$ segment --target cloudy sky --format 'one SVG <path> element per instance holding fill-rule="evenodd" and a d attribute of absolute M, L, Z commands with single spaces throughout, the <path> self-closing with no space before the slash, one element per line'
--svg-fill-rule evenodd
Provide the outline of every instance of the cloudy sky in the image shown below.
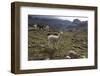
<path fill-rule="evenodd" d="M 73 21 L 74 19 L 78 19 L 82 21 L 85 21 L 89 19 L 86 17 L 76 17 L 72 16 L 74 17 L 71 16 L 69 17 L 58 17 L 58 19 L 68 20 Z"/>
<path fill-rule="evenodd" d="M 49 19 L 50 17 L 50 19 L 54 18 L 57 19 L 68 20 L 73 21 L 74 19 L 78 19 L 82 21 L 88 21 L 88 17 L 84 17 L 76 16 L 78 17 L 74 16 L 55 16 L 51 15 L 53 16 L 48 15 L 50 16 L 44 15 L 31 15 L 34 19 L 35 17 L 40 18 L 45 18 Z"/>

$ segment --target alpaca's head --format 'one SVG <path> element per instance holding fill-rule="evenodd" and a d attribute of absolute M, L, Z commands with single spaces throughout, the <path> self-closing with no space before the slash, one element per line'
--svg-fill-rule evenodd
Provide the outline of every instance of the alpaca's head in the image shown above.
<path fill-rule="evenodd" d="M 60 34 L 63 34 L 63 32 L 60 32 Z"/>
<path fill-rule="evenodd" d="M 58 35 L 58 36 L 63 35 L 63 32 L 60 32 Z"/>

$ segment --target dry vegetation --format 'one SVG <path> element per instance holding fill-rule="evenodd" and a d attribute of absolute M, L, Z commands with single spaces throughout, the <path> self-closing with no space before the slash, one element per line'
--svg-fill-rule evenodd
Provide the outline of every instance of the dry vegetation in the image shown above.
<path fill-rule="evenodd" d="M 73 31 L 68 32 L 64 32 L 64 35 L 63 33 L 62 37 L 60 41 L 60 45 L 59 43 L 58 48 L 49 48 L 48 45 L 48 41 L 47 36 L 48 32 L 46 31 L 40 30 L 36 30 L 32 29 L 34 30 L 29 30 L 28 33 L 28 60 L 44 60 L 49 58 L 50 59 L 65 59 L 69 52 L 70 51 L 75 51 L 78 55 L 79 57 L 77 58 L 87 58 L 88 51 L 87 48 L 88 48 L 87 45 L 87 32 L 81 31 L 71 32 Z"/>

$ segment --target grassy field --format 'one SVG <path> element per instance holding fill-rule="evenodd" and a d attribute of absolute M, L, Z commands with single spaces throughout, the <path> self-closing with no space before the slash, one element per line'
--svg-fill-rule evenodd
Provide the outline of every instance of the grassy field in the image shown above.
<path fill-rule="evenodd" d="M 48 43 L 48 37 L 47 39 L 48 35 L 47 37 L 48 32 L 46 31 L 40 30 L 36 30 L 32 29 L 34 30 L 29 30 L 28 33 L 28 60 L 44 60 L 49 58 L 50 59 L 65 59 L 65 58 L 68 54 L 69 50 L 70 52 L 71 50 L 76 52 L 79 56 L 79 58 L 87 58 L 88 51 L 87 48 L 88 48 L 87 45 L 88 44 L 87 41 L 87 32 L 80 31 L 74 32 L 76 31 L 72 32 L 64 32 L 60 41 L 60 45 L 59 43 L 58 48 L 49 48 Z"/>

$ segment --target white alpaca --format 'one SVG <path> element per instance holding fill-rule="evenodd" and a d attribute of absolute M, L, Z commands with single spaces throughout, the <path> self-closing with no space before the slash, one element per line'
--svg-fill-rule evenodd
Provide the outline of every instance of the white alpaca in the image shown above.
<path fill-rule="evenodd" d="M 48 38 L 48 46 L 51 48 L 57 48 L 59 41 L 61 38 L 61 34 L 63 34 L 63 32 L 61 32 L 57 35 L 49 35 Z"/>
<path fill-rule="evenodd" d="M 37 29 L 37 24 L 32 25 L 34 26 L 34 29 Z"/>
<path fill-rule="evenodd" d="M 47 25 L 45 28 L 46 31 L 49 31 L 50 27 Z"/>

